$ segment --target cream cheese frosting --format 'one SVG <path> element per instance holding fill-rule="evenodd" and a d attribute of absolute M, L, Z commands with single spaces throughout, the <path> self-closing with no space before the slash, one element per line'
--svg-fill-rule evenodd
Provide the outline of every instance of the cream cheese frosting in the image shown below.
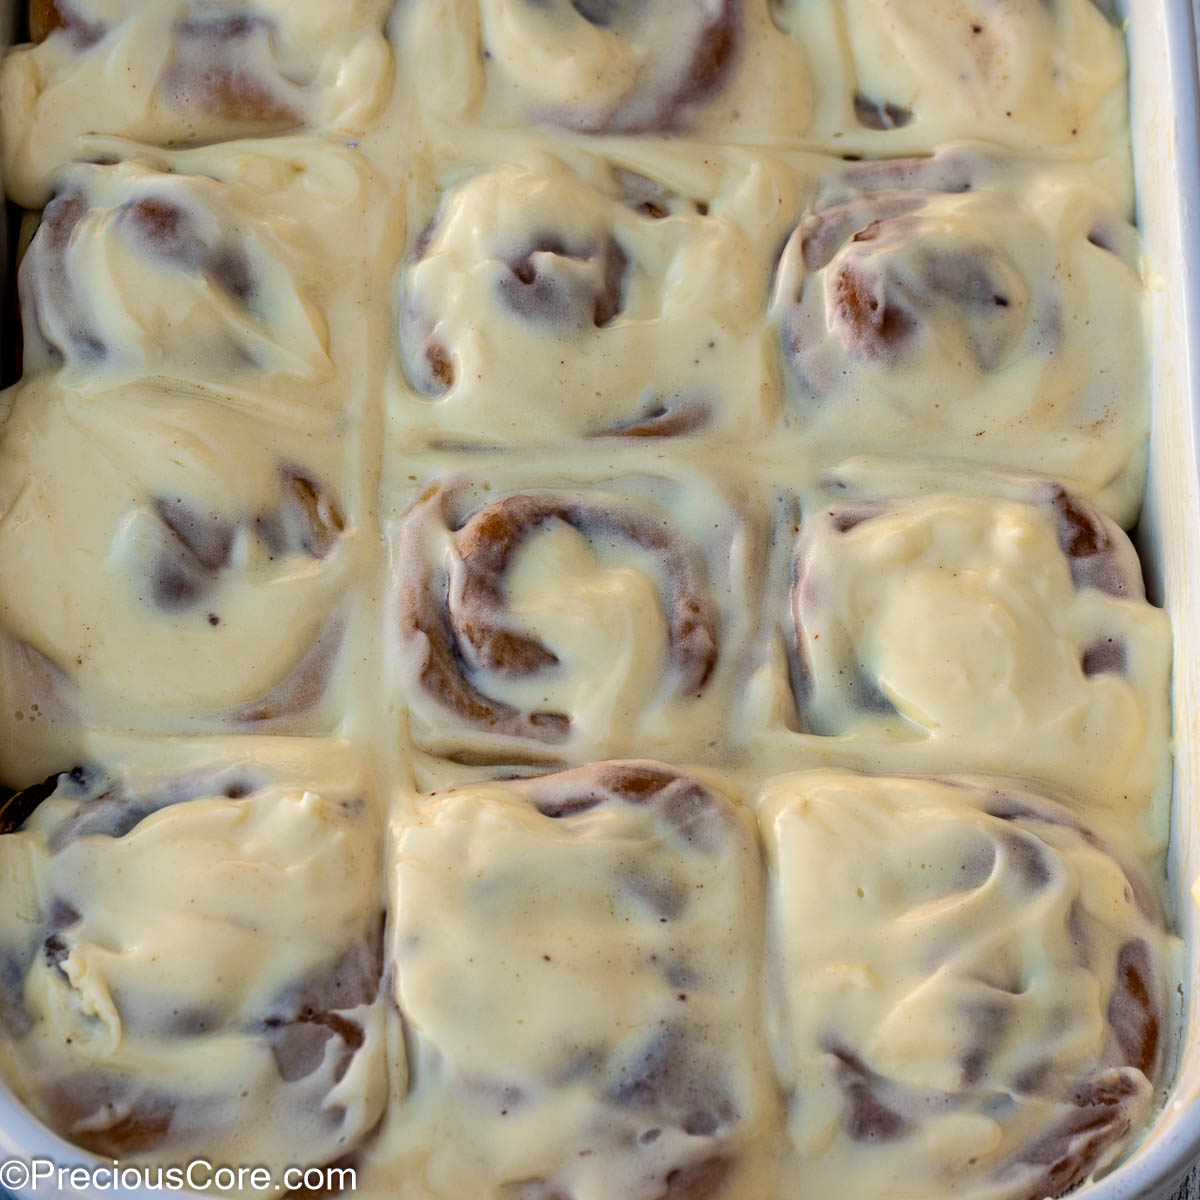
<path fill-rule="evenodd" d="M 380 983 L 382 918 L 376 802 L 346 756 L 310 750 L 300 754 L 243 746 L 230 761 L 185 753 L 192 761 L 177 772 L 143 766 L 114 777 L 82 767 L 56 780 L 21 831 L 0 838 L 5 900 L 0 936 L 5 960 L 4 1020 L 17 1089 L 38 1115 L 72 1140 L 102 1155 L 132 1161 L 204 1152 L 283 1168 L 301 1148 L 313 1163 L 343 1157 L 369 1134 L 383 1113 L 389 1087 Z"/>
<path fill-rule="evenodd" d="M 492 784 L 454 791 L 422 805 L 416 820 L 394 827 L 393 926 L 396 1001 L 410 1020 L 417 1082 L 401 1120 L 416 1143 L 399 1195 L 596 1198 L 752 1195 L 764 1184 L 763 1136 L 773 1100 L 756 1018 L 760 871 L 757 849 L 747 823 L 727 799 L 686 775 L 649 763 L 606 763 L 519 784 Z M 429 913 L 436 912 L 442 933 L 431 937 Z"/>
<path fill-rule="evenodd" d="M 0 1065 L 22 1101 L 84 1157 L 350 1165 L 367 1200 L 781 1200 L 811 1194 L 1041 1200 L 1105 1171 L 1133 1146 L 1163 1094 L 1174 1032 L 1174 954 L 1161 909 L 1170 776 L 1169 633 L 1125 532 L 1140 506 L 1150 402 L 1120 29 L 1090 0 L 144 0 L 36 0 L 32 36 L 0 65 L 0 140 L 7 194 L 30 209 L 19 237 L 23 377 L 0 403 L 0 782 L 32 786 L 0 803 Z"/>
<path fill-rule="evenodd" d="M 967 136 L 1068 157 L 1092 157 L 1107 153 L 1127 134 L 1126 55 L 1115 17 L 1092 0 L 1014 0 L 1001 4 L 970 0 L 641 0 L 420 0 L 402 14 L 401 69 L 413 71 L 421 101 L 434 119 L 472 119 L 501 128 L 546 125 L 587 132 L 682 133 L 731 141 L 787 142 L 887 156 Z"/>
<path fill-rule="evenodd" d="M 406 380 L 416 397 L 398 397 L 397 419 L 407 436 L 463 444 L 514 444 L 606 436 L 660 437 L 711 431 L 739 433 L 762 428 L 767 417 L 769 389 L 761 325 L 764 283 L 758 246 L 741 231 L 776 187 L 769 167 L 754 171 L 719 211 L 630 172 L 608 179 L 608 191 L 592 187 L 558 163 L 540 171 L 504 165 L 449 187 L 412 263 L 401 274 L 398 341 Z"/>
<path fill-rule="evenodd" d="M 908 770 L 984 770 L 1045 780 L 1086 804 L 1117 809 L 1137 829 L 1142 853 L 1161 847 L 1167 771 L 1169 632 L 1164 613 L 1145 603 L 1139 563 L 1122 531 L 1078 501 L 1052 490 L 1035 503 L 944 495 L 830 507 L 805 521 L 795 547 L 792 596 L 793 688 L 802 727 L 811 733 L 871 744 L 871 752 Z M 1130 797 L 1144 797 L 1140 812 Z"/>
<path fill-rule="evenodd" d="M 750 630 L 747 584 L 757 550 L 755 529 L 743 507 L 711 481 L 670 477 L 572 482 L 546 475 L 537 488 L 507 488 L 499 472 L 480 479 L 448 479 L 423 493 L 397 527 L 393 543 L 397 686 L 407 697 L 411 736 L 420 747 L 467 762 L 581 762 L 649 747 L 686 760 L 706 757 L 722 743 L 744 671 Z"/>
<path fill-rule="evenodd" d="M 335 429 L 372 381 L 363 364 L 376 331 L 362 316 L 373 289 L 366 264 L 397 250 L 406 233 L 403 210 L 389 211 L 386 186 L 368 160 L 341 144 L 310 137 L 282 137 L 180 151 L 157 151 L 112 138 L 95 139 L 94 147 L 104 164 L 84 163 L 58 173 L 55 192 L 21 262 L 25 375 L 55 372 L 58 383 L 77 391 L 110 390 L 151 377 L 213 390 L 228 402 L 307 425 L 322 419 Z"/>
<path fill-rule="evenodd" d="M 866 1199 L 943 1195 L 998 1198 L 1060 1195 L 1113 1155 L 1150 1108 L 1165 1049 L 1166 956 L 1154 891 L 1139 870 L 1123 863 L 1066 809 L 1028 793 L 942 780 L 872 778 L 818 770 L 769 779 L 758 802 L 770 874 L 772 932 L 779 951 L 770 973 L 777 1010 L 773 1027 L 777 1061 L 790 1095 L 788 1130 L 793 1154 L 782 1172 L 780 1195 L 849 1194 Z"/>
<path fill-rule="evenodd" d="M 422 102 L 434 117 L 478 117 L 484 124 L 516 127 L 544 124 L 588 132 L 662 132 L 674 130 L 755 139 L 781 131 L 797 137 L 807 128 L 812 104 L 810 72 L 804 48 L 777 28 L 765 0 L 453 0 L 419 0 L 401 15 L 401 69 L 413 71 Z M 436 47 L 436 55 L 421 54 L 422 47 Z"/>
<path fill-rule="evenodd" d="M 54 694 L 31 703 L 65 705 L 83 725 L 164 730 L 220 725 L 318 729 L 337 720 L 337 706 L 327 693 L 354 604 L 351 580 L 358 567 L 355 530 L 342 493 L 338 442 L 317 449 L 310 439 L 243 415 L 202 397 L 148 388 L 79 397 L 30 384 L 22 392 L 0 438 L 7 518 L 0 529 L 0 570 L 6 578 L 1 621 L 6 639 L 33 651 L 52 668 Z"/>
<path fill-rule="evenodd" d="M 1138 237 L 1106 188 L 1070 169 L 1033 171 L 1007 157 L 958 146 L 924 159 L 850 165 L 823 182 L 822 189 L 788 241 L 776 272 L 771 311 L 786 383 L 785 420 L 799 427 L 825 463 L 868 450 L 961 458 L 1042 471 L 1093 493 L 1140 463 L 1145 426 L 1139 404 L 1129 402 L 1146 388 L 1141 338 L 1143 294 Z"/>
<path fill-rule="evenodd" d="M 107 0 L 51 0 L 48 36 L 40 44 L 11 51 L 0 71 L 0 121 L 5 151 L 5 187 L 27 205 L 44 199 L 47 182 L 59 164 L 77 155 L 81 138 L 90 134 L 119 135 L 153 145 L 171 146 L 308 127 L 326 128 L 352 136 L 363 131 L 384 100 L 391 75 L 392 54 L 382 31 L 391 7 L 390 0 L 306 0 L 257 4 L 180 0 L 117 4 Z"/>
<path fill-rule="evenodd" d="M 817 156 L 706 149 L 702 169 L 641 152 L 630 139 L 614 139 L 606 162 L 577 152 L 561 158 L 518 144 L 470 149 L 522 159 L 467 175 L 455 159 L 413 221 L 426 227 L 398 278 L 398 365 L 388 413 L 404 449 L 516 447 L 617 438 L 759 439 L 760 455 L 789 456 L 796 482 L 812 486 L 850 455 L 885 454 L 895 460 L 942 458 L 949 470 L 970 462 L 1049 474 L 1129 520 L 1141 494 L 1147 433 L 1141 247 L 1127 214 L 1128 196 L 1111 164 L 1037 166 L 978 143 L 958 143 L 918 158 L 852 164 Z"/>
<path fill-rule="evenodd" d="M 316 306 L 304 296 L 300 255 L 265 221 L 250 222 L 223 203 L 229 190 L 209 179 L 156 174 L 125 162 L 114 167 L 83 167 L 68 177 L 39 226 L 22 263 L 26 332 L 40 332 L 44 347 L 32 339 L 25 347 L 26 371 L 61 360 L 70 364 L 60 378 L 76 388 L 110 375 L 116 378 L 160 374 L 202 382 L 240 371 L 284 372 L 307 380 L 331 373 L 327 330 Z"/>
<path fill-rule="evenodd" d="M 1124 94 L 1127 64 L 1122 34 L 1115 14 L 1105 0 L 881 0 L 779 0 L 777 19 L 806 49 L 818 73 L 815 90 L 820 100 L 813 122 L 816 136 L 839 137 L 856 150 L 868 145 L 873 154 L 901 154 L 913 142 L 925 146 L 965 135 L 1018 146 L 1025 152 L 1041 150 L 1083 157 L 1106 153 L 1126 133 L 1128 117 Z"/>

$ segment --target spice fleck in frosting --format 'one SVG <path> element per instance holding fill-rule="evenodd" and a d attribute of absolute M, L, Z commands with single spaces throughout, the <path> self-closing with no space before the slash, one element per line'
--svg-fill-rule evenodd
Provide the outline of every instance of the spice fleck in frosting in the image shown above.
<path fill-rule="evenodd" d="M 1056 1200 L 1126 1159 L 1151 1126 L 1174 1067 L 1178 955 L 1164 870 L 1170 799 L 1170 631 L 1134 549 L 1149 432 L 1148 281 L 1136 219 L 1123 31 L 1099 0 L 34 0 L 25 44 L 0 62 L 0 152 L 18 259 L 0 406 L 0 1069 L 20 1104 L 83 1158 L 339 1168 L 342 1193 L 370 1200 Z"/>

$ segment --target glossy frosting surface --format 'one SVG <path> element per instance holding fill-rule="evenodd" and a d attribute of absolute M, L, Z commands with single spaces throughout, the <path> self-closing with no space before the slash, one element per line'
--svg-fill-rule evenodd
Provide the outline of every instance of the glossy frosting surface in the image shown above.
<path fill-rule="evenodd" d="M 778 960 L 777 1055 L 793 1091 L 788 1121 L 795 1154 L 784 1195 L 839 1188 L 862 1197 L 1054 1195 L 1086 1176 L 1090 1153 L 1119 1140 L 1152 1104 L 1151 1079 L 1162 1051 L 1162 937 L 1150 887 L 1137 871 L 1130 873 L 1065 810 L 1018 793 L 919 779 L 864 779 L 835 771 L 783 776 L 767 783 L 759 809 L 767 844 Z"/>
<path fill-rule="evenodd" d="M 604 764 L 527 784 L 469 787 L 428 803 L 417 822 L 395 829 L 395 995 L 415 1031 L 418 1084 L 409 1098 L 422 1174 L 435 1195 L 507 1195 L 514 1184 L 581 1195 L 661 1196 L 672 1176 L 747 1192 L 764 1180 L 760 1141 L 773 1099 L 759 1039 L 756 920 L 762 885 L 752 830 L 724 797 L 652 764 Z M 437 910 L 449 936 L 430 937 L 424 913 Z"/>
<path fill-rule="evenodd" d="M 1177 1022 L 1177 956 L 1163 866 L 1170 798 L 1170 628 L 1145 591 L 1134 543 L 1148 441 L 1147 284 L 1134 210 L 1122 30 L 1094 0 L 34 0 L 31 37 L 0 63 L 0 142 L 7 195 L 28 210 L 17 235 L 20 345 L 6 350 L 0 431 L 0 782 L 17 791 L 0 804 L 0 1064 L 22 1102 L 82 1156 L 349 1166 L 369 1200 L 790 1200 L 804 1195 L 1045 1200 L 1106 1171 L 1134 1148 L 1169 1083 Z"/>
<path fill-rule="evenodd" d="M 27 904 L 4 913 L 5 1021 L 15 1084 L 35 1110 L 80 1144 L 106 1157 L 211 1151 L 242 1161 L 292 1162 L 301 1136 L 315 1158 L 333 1157 L 376 1125 L 387 1099 L 380 952 L 381 912 L 374 805 L 339 755 L 249 748 L 243 761 L 202 760 L 166 778 L 143 764 L 117 778 L 67 777 L 22 830 L 0 841 L 5 882 L 23 881 Z"/>

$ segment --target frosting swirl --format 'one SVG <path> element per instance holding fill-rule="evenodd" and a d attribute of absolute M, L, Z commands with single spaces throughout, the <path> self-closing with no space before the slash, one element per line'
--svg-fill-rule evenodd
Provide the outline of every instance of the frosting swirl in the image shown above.
<path fill-rule="evenodd" d="M 813 64 L 819 107 L 813 133 L 825 140 L 837 136 L 850 146 L 869 145 L 874 153 L 896 153 L 902 146 L 931 146 L 963 135 L 1020 147 L 1026 152 L 1052 148 L 1084 156 L 1106 153 L 1127 127 L 1126 54 L 1120 28 L 1097 0 L 908 0 L 777 0 L 776 20 L 804 45 Z"/>
<path fill-rule="evenodd" d="M 26 372 L 63 363 L 62 383 L 75 388 L 111 386 L 124 378 L 155 375 L 201 383 L 249 372 L 286 373 L 308 381 L 332 374 L 326 325 L 316 305 L 304 293 L 312 272 L 303 253 L 242 189 L 202 177 L 160 173 L 130 162 L 111 167 L 83 166 L 73 170 L 46 211 L 20 266 Z"/>
<path fill-rule="evenodd" d="M 1111 1161 L 1150 1109 L 1164 1062 L 1167 1021 L 1165 939 L 1152 887 L 1138 870 L 1118 861 L 1097 837 L 1064 808 L 1029 793 L 937 780 L 875 778 L 822 770 L 768 781 L 759 804 L 769 861 L 773 932 L 779 955 L 774 991 L 778 1012 L 777 1062 L 792 1098 L 789 1127 L 795 1160 L 784 1172 L 783 1195 L 846 1192 L 865 1199 L 940 1194 L 1024 1200 L 1062 1194 Z"/>
<path fill-rule="evenodd" d="M 436 48 L 434 56 L 413 55 L 404 67 L 415 75 L 420 101 L 442 115 L 478 114 L 485 123 L 513 127 L 547 124 L 587 133 L 656 133 L 684 131 L 752 137 L 799 135 L 806 131 L 811 105 L 808 63 L 803 47 L 783 34 L 772 20 L 770 0 L 451 0 L 419 0 L 410 7 L 402 41 L 413 47 Z"/>
<path fill-rule="evenodd" d="M 282 756 L 263 744 L 259 754 L 206 762 L 202 752 L 182 772 L 142 767 L 111 776 L 84 767 L 47 782 L 48 795 L 19 831 L 0 838 L 9 901 L 0 928 L 5 966 L 2 1012 L 19 1091 L 35 1113 L 68 1139 L 100 1155 L 134 1160 L 201 1152 L 283 1167 L 302 1145 L 308 1162 L 327 1162 L 351 1152 L 376 1125 L 387 1097 L 380 976 L 382 919 L 376 846 L 380 832 L 359 780 L 319 754 Z"/>
<path fill-rule="evenodd" d="M 46 40 L 7 54 L 0 71 L 0 127 L 3 131 L 6 187 L 26 204 L 36 205 L 54 171 L 77 156 L 81 136 L 108 133 L 163 147 L 303 128 L 322 128 L 350 134 L 361 132 L 383 101 L 391 76 L 392 53 L 382 32 L 392 0 L 267 0 L 249 5 L 231 0 L 140 0 L 132 4 L 101 0 L 52 0 L 33 26 Z"/>
<path fill-rule="evenodd" d="M 756 328 L 763 287 L 749 241 L 740 231 L 736 213 L 717 215 L 700 203 L 626 176 L 627 189 L 605 193 L 558 166 L 540 171 L 511 165 L 484 172 L 449 190 L 413 261 L 401 273 L 399 341 L 407 381 L 424 400 L 400 400 L 399 417 L 416 435 L 458 443 L 512 444 L 604 435 L 654 437 L 743 428 L 762 417 L 763 361 Z M 770 190 L 771 182 L 761 171 L 746 190 Z"/>
<path fill-rule="evenodd" d="M 664 507 L 693 490 L 662 479 L 654 486 L 548 488 L 497 495 L 493 489 L 461 478 L 427 490 L 405 517 L 397 536 L 394 563 L 400 639 L 402 692 L 409 704 L 411 731 L 421 746 L 463 761 L 577 760 L 636 745 L 664 746 L 683 754 L 715 737 L 738 668 L 735 649 L 746 629 L 730 602 L 748 537 L 722 497 L 712 497 L 681 527 Z M 607 630 L 606 645 L 594 640 L 597 625 Z"/>
<path fill-rule="evenodd" d="M 1043 779 L 1070 790 L 1081 802 L 1128 808 L 1138 796 L 1140 837 L 1159 825 L 1152 810 L 1165 794 L 1166 679 L 1170 640 L 1164 613 L 1145 603 L 1138 560 L 1125 535 L 1095 509 L 1049 485 L 1036 503 L 948 495 L 831 507 L 806 519 L 796 544 L 792 604 L 795 640 L 794 689 L 802 719 L 813 733 L 879 742 L 884 760 L 919 769 L 987 770 Z"/>
<path fill-rule="evenodd" d="M 22 390 L 1 443 L 6 520 L 0 530 L 0 568 L 8 579 L 3 624 L 6 637 L 31 647 L 53 666 L 59 697 L 81 721 L 111 728 L 174 729 L 232 723 L 299 731 L 331 720 L 324 707 L 350 605 L 342 598 L 353 563 L 353 526 L 334 487 L 339 468 L 332 454 L 315 466 L 308 439 L 262 425 L 205 400 L 148 388 L 80 398 L 29 385 Z"/>
<path fill-rule="evenodd" d="M 788 419 L 804 430 L 827 460 L 869 451 L 971 460 L 1046 472 L 1094 493 L 1125 472 L 1141 477 L 1148 396 L 1143 364 L 1138 237 L 1101 186 L 1070 170 L 1029 169 L 961 147 L 942 150 L 929 159 L 849 167 L 825 183 L 822 197 L 795 228 L 777 268 L 772 305 L 788 391 Z"/>
<path fill-rule="evenodd" d="M 727 799 L 685 773 L 648 762 L 608 762 L 535 780 L 462 789 L 424 803 L 418 819 L 396 827 L 393 866 L 395 996 L 413 1039 L 417 1086 L 409 1098 L 409 1122 L 432 1153 L 421 1165 L 429 1195 L 539 1198 L 620 1195 L 636 1200 L 751 1194 L 764 1166 L 755 1160 L 756 1123 L 770 1108 L 769 1082 L 750 1011 L 757 1001 L 755 958 L 759 867 L 752 835 Z M 447 936 L 428 936 L 431 911 Z"/>

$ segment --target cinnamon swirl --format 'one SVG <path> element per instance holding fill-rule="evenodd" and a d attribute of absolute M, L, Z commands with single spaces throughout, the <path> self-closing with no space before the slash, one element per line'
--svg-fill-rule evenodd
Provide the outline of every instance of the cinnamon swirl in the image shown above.
<path fill-rule="evenodd" d="M 361 132 L 384 99 L 391 75 L 392 52 L 382 32 L 393 0 L 256 0 L 252 4 L 226 0 L 135 0 L 37 0 L 32 28 L 44 41 L 9 52 L 0 71 L 0 110 L 4 140 L 6 188 L 27 204 L 36 205 L 54 171 L 77 156 L 80 137 L 95 134 L 117 135 L 160 146 L 207 142 L 300 128 L 324 129 L 352 136 Z"/>
<path fill-rule="evenodd" d="M 534 1200 L 618 1195 L 633 1200 L 713 1200 L 723 1196 L 763 1194 L 763 1119 L 772 1111 L 769 1077 L 756 1029 L 760 867 L 753 836 L 729 800 L 688 774 L 649 762 L 608 762 L 534 780 L 461 789 L 425 802 L 415 822 L 398 823 L 393 832 L 392 888 L 395 998 L 410 1034 L 417 1085 L 409 1096 L 407 1120 L 421 1149 L 424 1194 Z"/>
<path fill-rule="evenodd" d="M 532 491 L 503 488 L 490 482 L 451 479 L 426 491 L 406 514 L 393 544 L 400 693 L 409 710 L 411 733 L 420 747 L 466 762 L 577 761 L 652 745 L 677 755 L 706 756 L 718 745 L 747 630 L 743 569 L 752 569 L 755 537 L 720 492 L 663 479 L 568 487 L 550 482 Z M 675 518 L 688 505 L 686 524 Z"/>
<path fill-rule="evenodd" d="M 400 392 L 394 410 L 405 436 L 467 445 L 518 444 L 607 436 L 652 438 L 763 428 L 766 382 L 760 325 L 763 284 L 750 238 L 739 225 L 743 215 L 751 228 L 756 197 L 766 203 L 776 184 L 765 169 L 743 184 L 744 195 L 713 213 L 701 202 L 659 188 L 643 199 L 610 175 L 608 191 L 591 186 L 561 166 L 547 164 L 541 171 L 511 165 L 485 171 L 450 188 L 411 262 L 402 271 L 399 293 L 399 343 L 406 381 L 415 394 Z"/>
<path fill-rule="evenodd" d="M 357 1200 L 1036 1200 L 1111 1168 L 1149 1124 L 1168 1069 L 1178 957 L 1156 905 L 1169 825 L 1169 633 L 1124 532 L 1143 501 L 1151 277 L 1142 267 L 1124 105 L 1125 54 L 1105 0 L 31 0 L 33 37 L 0 65 L 0 164 L 8 197 L 27 209 L 14 233 L 25 349 L 0 400 L 0 1038 L 0 1069 L 30 1113 L 9 1113 L 31 1159 L 106 1156 L 154 1169 L 194 1161 L 309 1167 L 336 1164 Z"/>
<path fill-rule="evenodd" d="M 867 1200 L 908 1200 L 942 1194 L 993 1200 L 1032 1200 L 1061 1195 L 1115 1159 L 1155 1103 L 1167 1047 L 1168 943 L 1151 883 L 1064 808 L 1032 793 L 957 781 L 877 778 L 823 770 L 775 778 L 763 790 L 760 812 L 768 852 L 773 936 L 778 956 L 772 972 L 777 1064 L 791 1096 L 789 1130 L 794 1155 L 783 1174 L 782 1196 L 853 1195 Z"/>
<path fill-rule="evenodd" d="M 1125 473 L 1139 489 L 1150 400 L 1144 375 L 1139 238 L 1100 179 L 1076 169 L 1030 169 L 1007 158 L 955 146 L 926 159 L 845 167 L 824 180 L 821 196 L 790 237 L 777 269 L 771 310 L 788 394 L 788 419 L 826 463 L 861 452 L 967 460 L 1051 474 L 1092 495 Z"/>
<path fill-rule="evenodd" d="M 265 1162 L 281 1172 L 302 1146 L 306 1162 L 330 1162 L 359 1147 L 382 1115 L 388 1089 L 383 1020 L 377 816 L 360 776 L 330 753 L 303 755 L 255 742 L 227 760 L 189 747 L 181 769 L 143 766 L 117 771 L 80 767 L 49 781 L 19 830 L 0 837 L 4 890 L 0 931 L 6 1070 L 21 1099 L 64 1138 L 98 1155 L 134 1162 L 203 1154 L 215 1162 Z"/>
<path fill-rule="evenodd" d="M 1161 847 L 1167 780 L 1169 634 L 1164 613 L 1146 603 L 1136 554 L 1123 533 L 1098 511 L 1055 486 L 1046 485 L 1026 502 L 946 495 L 828 507 L 807 517 L 795 547 L 792 605 L 794 640 L 793 686 L 802 721 L 814 734 L 846 738 L 874 761 L 908 770 L 984 770 L 1045 780 L 1089 804 L 1120 808 L 1154 847 Z"/>

